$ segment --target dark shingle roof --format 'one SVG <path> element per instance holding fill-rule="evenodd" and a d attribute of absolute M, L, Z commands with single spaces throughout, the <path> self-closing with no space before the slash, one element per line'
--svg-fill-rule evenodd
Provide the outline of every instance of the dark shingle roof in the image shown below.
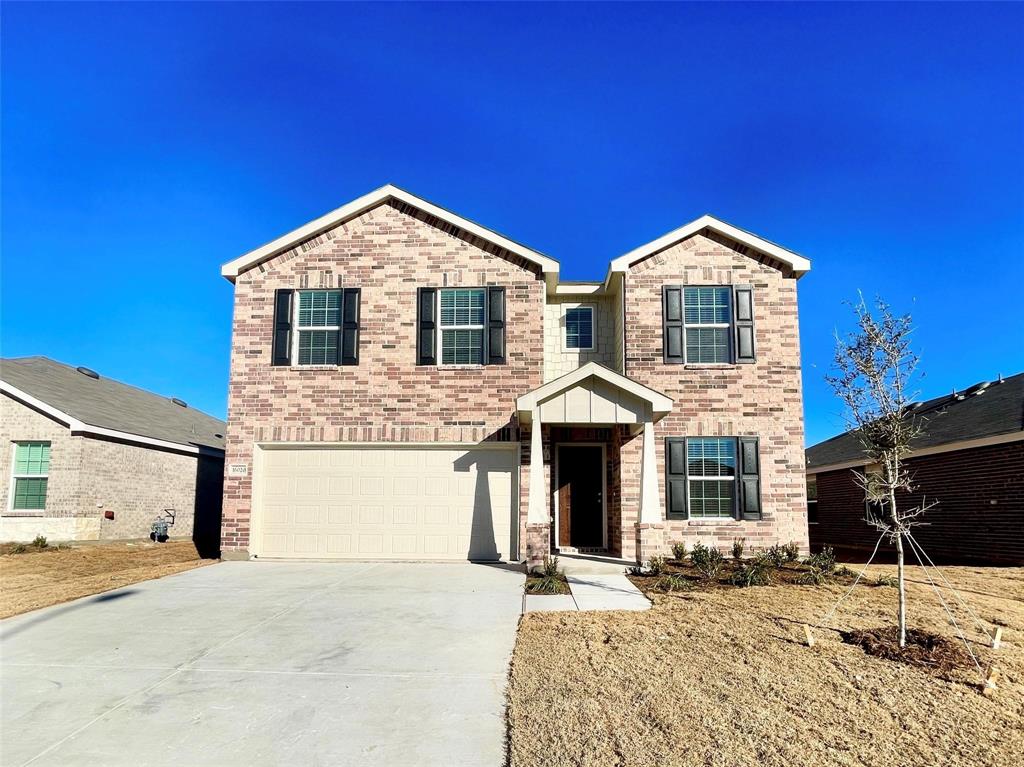
<path fill-rule="evenodd" d="M 949 394 L 926 401 L 914 408 L 914 416 L 922 421 L 923 432 L 912 442 L 912 448 L 919 449 L 1017 432 L 1024 430 L 1024 372 L 1001 380 L 977 384 L 956 394 Z M 805 452 L 808 469 L 859 460 L 864 456 L 863 447 L 854 434 L 847 432 L 808 448 Z"/>
<path fill-rule="evenodd" d="M 184 407 L 163 396 L 101 376 L 97 379 L 83 374 L 73 367 L 42 356 L 0 360 L 0 379 L 36 399 L 88 425 L 185 445 L 202 446 L 219 450 L 224 450 L 225 422 L 190 407 Z"/>

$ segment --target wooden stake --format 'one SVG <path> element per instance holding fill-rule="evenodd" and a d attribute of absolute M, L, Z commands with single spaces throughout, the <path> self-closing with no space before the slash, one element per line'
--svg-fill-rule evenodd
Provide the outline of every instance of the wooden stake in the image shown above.
<path fill-rule="evenodd" d="M 996 682 L 998 678 L 998 671 L 995 666 L 991 666 L 984 685 L 983 694 L 987 696 L 993 695 L 997 688 Z"/>
<path fill-rule="evenodd" d="M 804 630 L 806 641 L 808 647 L 813 647 L 815 644 L 815 639 L 808 624 L 804 624 Z"/>
<path fill-rule="evenodd" d="M 1001 640 L 1002 628 L 997 626 L 991 633 L 991 648 L 994 650 L 998 650 L 1001 644 Z"/>

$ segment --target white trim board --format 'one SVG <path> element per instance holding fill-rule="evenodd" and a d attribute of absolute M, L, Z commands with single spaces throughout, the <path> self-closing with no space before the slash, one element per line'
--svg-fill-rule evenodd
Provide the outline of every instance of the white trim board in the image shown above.
<path fill-rule="evenodd" d="M 208 446 L 188 445 L 88 424 L 36 398 L 4 381 L 0 380 L 0 391 L 23 404 L 39 411 L 68 427 L 72 436 L 97 436 L 120 440 L 140 445 L 193 454 L 199 454 L 220 457 L 224 457 L 224 450 Z"/>
<path fill-rule="evenodd" d="M 923 448 L 912 451 L 904 458 L 907 460 L 950 452 L 955 452 L 974 448 L 998 445 L 1024 440 L 1024 430 L 1010 433 L 948 443 L 943 445 Z M 865 458 L 805 469 L 805 475 L 810 476 L 828 472 L 867 466 L 870 462 Z"/>
<path fill-rule="evenodd" d="M 532 419 L 532 411 L 542 402 L 592 376 L 599 378 L 649 403 L 656 419 L 671 411 L 673 400 L 665 395 L 616 372 L 596 362 L 589 362 L 584 365 L 517 398 L 516 407 L 522 419 L 527 420 Z"/>
<path fill-rule="evenodd" d="M 391 199 L 397 200 L 445 221 L 465 231 L 503 248 L 540 267 L 544 273 L 551 273 L 557 281 L 559 266 L 557 261 L 495 232 L 390 184 L 387 184 L 342 206 L 223 265 L 220 273 L 231 282 L 241 273 L 307 240 L 317 236 Z"/>

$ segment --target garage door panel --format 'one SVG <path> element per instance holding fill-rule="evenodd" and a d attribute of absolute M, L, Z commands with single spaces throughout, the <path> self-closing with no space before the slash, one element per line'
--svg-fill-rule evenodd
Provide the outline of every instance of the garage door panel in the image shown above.
<path fill-rule="evenodd" d="M 397 558 L 454 559 L 507 557 L 511 556 L 515 452 L 507 449 L 337 448 L 319 449 L 265 449 L 259 469 L 255 553 L 263 557 Z"/>

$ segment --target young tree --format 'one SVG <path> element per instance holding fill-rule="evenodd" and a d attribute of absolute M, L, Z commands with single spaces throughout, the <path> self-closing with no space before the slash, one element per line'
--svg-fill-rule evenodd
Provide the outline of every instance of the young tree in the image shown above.
<path fill-rule="evenodd" d="M 876 299 L 873 312 L 862 296 L 854 308 L 857 328 L 844 338 L 837 334 L 833 373 L 825 378 L 843 403 L 848 426 L 861 442 L 869 463 L 868 471 L 855 472 L 857 481 L 865 491 L 869 506 L 866 520 L 894 543 L 897 555 L 899 645 L 906 645 L 906 595 L 904 579 L 904 536 L 919 522 L 918 518 L 934 504 L 925 502 L 905 509 L 897 506 L 897 493 L 913 491 L 913 479 L 905 464 L 913 440 L 921 431 L 921 422 L 913 415 L 912 400 L 916 392 L 911 391 L 919 359 L 911 347 L 911 315 L 895 316 L 884 301 Z"/>

